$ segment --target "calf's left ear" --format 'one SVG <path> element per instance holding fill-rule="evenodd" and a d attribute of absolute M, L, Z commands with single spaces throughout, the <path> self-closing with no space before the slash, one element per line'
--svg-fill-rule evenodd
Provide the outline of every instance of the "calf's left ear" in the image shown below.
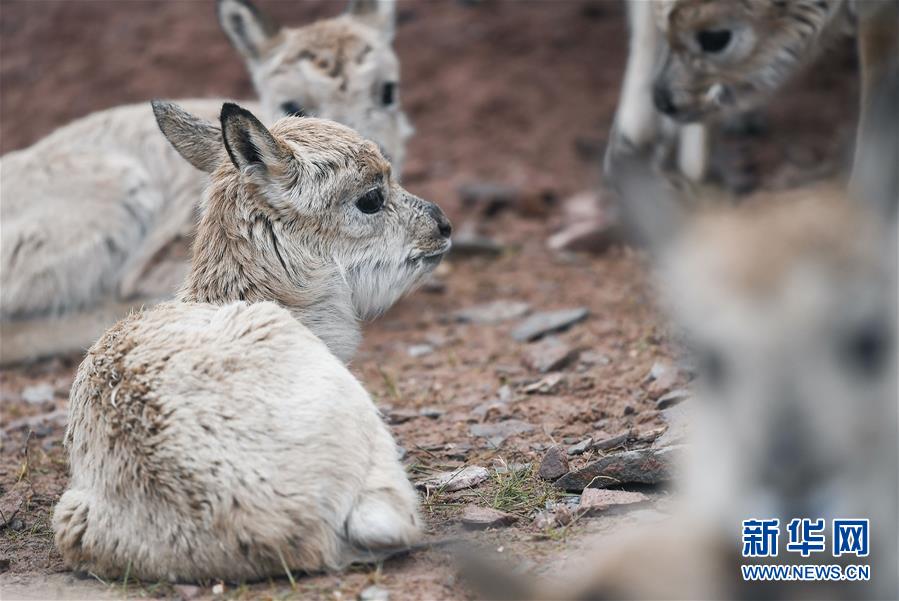
<path fill-rule="evenodd" d="M 222 108 L 220 119 L 222 136 L 226 150 L 233 164 L 242 171 L 248 168 L 255 168 L 265 173 L 282 172 L 291 159 L 292 154 L 281 142 L 274 138 L 267 128 L 249 111 L 233 103 L 225 103 Z"/>

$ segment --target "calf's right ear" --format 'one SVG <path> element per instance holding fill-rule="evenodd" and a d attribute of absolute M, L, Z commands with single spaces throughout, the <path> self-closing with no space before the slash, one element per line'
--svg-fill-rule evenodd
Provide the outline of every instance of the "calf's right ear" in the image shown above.
<path fill-rule="evenodd" d="M 155 99 L 152 103 L 153 110 L 158 126 L 167 139 L 183 158 L 187 160 L 190 164 L 204 172 L 210 173 L 216 169 L 223 159 L 223 147 L 221 131 L 216 125 L 206 122 L 187 112 L 174 103 Z"/>

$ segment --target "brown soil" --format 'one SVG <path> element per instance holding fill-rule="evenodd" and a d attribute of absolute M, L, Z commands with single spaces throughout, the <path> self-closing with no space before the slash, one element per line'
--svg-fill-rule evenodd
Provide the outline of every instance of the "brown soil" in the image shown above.
<path fill-rule="evenodd" d="M 599 161 L 613 115 L 627 50 L 622 6 L 612 2 L 403 2 L 396 46 L 403 65 L 403 103 L 416 127 L 404 184 L 417 194 L 440 203 L 458 227 L 467 222 L 506 245 L 499 257 L 451 260 L 441 268 L 442 290 L 420 290 L 365 329 L 367 338 L 352 367 L 387 414 L 432 406 L 444 412 L 438 419 L 415 417 L 393 427 L 413 477 L 466 464 L 531 463 L 538 466 L 544 446 L 589 435 L 613 436 L 629 429 L 648 430 L 660 424 L 644 380 L 654 361 L 672 356 L 671 343 L 653 305 L 642 259 L 628 248 L 614 247 L 598 257 L 550 253 L 544 241 L 562 222 L 561 198 L 599 185 Z M 2 1 L 0 10 L 0 148 L 5 152 L 26 146 L 66 122 L 94 110 L 155 97 L 252 96 L 249 78 L 216 24 L 212 2 Z M 64 419 L 5 432 L 0 457 L 0 510 L 14 519 L 0 530 L 0 572 L 6 596 L 133 596 L 172 597 L 179 592 L 160 583 L 104 584 L 66 574 L 52 540 L 48 517 L 68 478 L 62 439 Z M 825 174 L 843 163 L 856 101 L 851 53 L 842 47 L 828 69 L 819 69 L 783 94 L 767 114 L 768 129 L 755 137 L 727 137 L 721 153 L 759 172 L 765 185 L 782 186 Z M 471 596 L 441 552 L 432 551 L 343 574 L 299 578 L 294 591 L 287 579 L 225 590 L 233 598 L 353 598 L 372 581 L 390 590 L 392 599 L 455 598 Z M 562 389 L 550 395 L 525 394 L 522 388 L 540 377 L 521 362 L 528 345 L 510 338 L 514 321 L 496 326 L 465 325 L 451 318 L 455 310 L 494 299 L 526 300 L 535 310 L 586 306 L 591 316 L 559 337 L 588 353 L 564 371 Z M 529 500 L 516 510 L 522 518 L 514 527 L 475 536 L 482 544 L 523 561 L 530 571 L 550 572 L 600 520 L 588 520 L 548 533 L 530 524 L 547 488 L 529 477 Z M 0 407 L 5 428 L 14 420 L 64 410 L 78 356 L 0 371 Z M 501 485 L 496 477 L 479 488 L 425 499 L 425 516 L 434 538 L 458 535 L 457 515 L 463 503 L 492 504 Z M 487 412 L 486 422 L 516 418 L 537 426 L 530 433 L 510 437 L 496 449 L 469 434 L 474 407 L 497 397 L 506 384 L 513 394 L 508 410 Z M 521 190 L 519 203 L 490 219 L 459 203 L 457 186 L 478 181 L 507 183 Z M 340 2 L 258 1 L 285 23 L 301 23 L 339 11 Z M 31 405 L 22 398 L 24 388 L 45 382 L 53 387 L 54 400 Z M 425 342 L 434 352 L 413 359 L 408 348 Z"/>

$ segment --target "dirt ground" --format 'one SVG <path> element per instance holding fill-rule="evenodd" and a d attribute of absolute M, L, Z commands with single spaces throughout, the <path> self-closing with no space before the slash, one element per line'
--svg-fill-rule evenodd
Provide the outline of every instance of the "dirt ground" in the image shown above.
<path fill-rule="evenodd" d="M 418 131 L 411 141 L 404 183 L 412 192 L 442 205 L 459 231 L 476 231 L 501 245 L 498 254 L 453 257 L 441 267 L 435 282 L 407 298 L 365 329 L 365 341 L 351 367 L 389 417 L 412 479 L 470 464 L 491 468 L 490 479 L 476 488 L 424 497 L 423 510 L 432 539 L 461 535 L 457 518 L 464 504 L 499 507 L 520 517 L 515 526 L 470 536 L 529 572 L 552 575 L 589 540 L 631 516 L 583 519 L 561 528 L 544 528 L 532 521 L 545 504 L 565 500 L 534 473 L 548 444 L 567 446 L 587 436 L 607 439 L 628 431 L 647 432 L 662 426 L 645 377 L 656 361 L 673 359 L 674 349 L 646 281 L 645 260 L 630 248 L 615 245 L 597 256 L 550 252 L 545 239 L 564 225 L 566 199 L 579 191 L 600 189 L 599 163 L 615 108 L 626 55 L 626 34 L 622 6 L 615 1 L 467 2 L 447 1 L 402 2 L 396 46 L 403 65 L 402 102 Z M 5 152 L 27 146 L 56 127 L 94 110 L 155 97 L 253 96 L 249 77 L 217 25 L 212 1 L 31 1 L 1 0 L 0 5 L 0 149 Z M 68 390 L 80 357 L 73 356 L 0 371 L 0 409 L 2 413 L 0 579 L 5 598 L 67 596 L 71 598 L 213 596 L 212 582 L 194 592 L 159 583 L 104 583 L 66 573 L 54 545 L 48 517 L 67 480 L 67 462 L 61 443 Z M 815 70 L 784 92 L 763 116 L 763 128 L 751 134 L 724 134 L 717 153 L 727 169 L 738 168 L 763 189 L 798 185 L 840 171 L 848 155 L 855 109 L 854 63 L 849 42 L 831 53 L 831 68 Z M 372 583 L 389 590 L 391 599 L 454 599 L 472 596 L 441 551 L 430 551 L 343 573 L 224 588 L 225 598 L 354 598 Z M 486 326 L 458 322 L 456 311 L 497 299 L 527 302 L 533 311 L 586 306 L 590 316 L 557 336 L 581 356 L 558 372 L 561 380 L 549 395 L 525 391 L 543 376 L 522 361 L 535 347 L 510 337 L 519 319 Z M 459 186 L 484 182 L 508 185 L 516 191 L 507 209 L 492 215 L 460 201 Z M 285 24 L 298 24 L 341 11 L 343 2 L 258 1 Z M 534 426 L 495 445 L 471 434 L 471 425 L 500 423 L 515 419 Z M 516 480 L 492 468 L 520 463 L 533 466 Z M 651 490 L 654 506 L 664 505 L 665 490 Z M 592 452 L 572 459 L 574 468 L 597 456 Z"/>

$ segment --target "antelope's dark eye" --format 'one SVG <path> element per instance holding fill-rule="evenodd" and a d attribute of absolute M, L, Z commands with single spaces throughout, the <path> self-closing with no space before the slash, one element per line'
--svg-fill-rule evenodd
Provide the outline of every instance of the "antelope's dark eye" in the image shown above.
<path fill-rule="evenodd" d="M 384 202 L 383 192 L 379 187 L 368 192 L 356 201 L 356 206 L 362 213 L 369 214 L 373 214 L 378 212 L 383 208 Z"/>
<path fill-rule="evenodd" d="M 396 82 L 387 82 L 383 84 L 381 92 L 381 101 L 384 106 L 389 106 L 395 103 L 396 90 Z"/>
<path fill-rule="evenodd" d="M 281 109 L 284 114 L 288 116 L 295 116 L 299 117 L 306 116 L 302 106 L 297 103 L 292 101 L 288 101 L 281 104 Z"/>
<path fill-rule="evenodd" d="M 890 341 L 888 327 L 878 322 L 873 322 L 860 328 L 849 336 L 844 343 L 843 353 L 845 358 L 857 372 L 869 377 L 876 376 L 886 366 L 890 347 Z"/>
<path fill-rule="evenodd" d="M 712 54 L 722 52 L 729 44 L 732 37 L 731 31 L 727 30 L 701 30 L 696 33 L 696 41 L 703 52 Z"/>

